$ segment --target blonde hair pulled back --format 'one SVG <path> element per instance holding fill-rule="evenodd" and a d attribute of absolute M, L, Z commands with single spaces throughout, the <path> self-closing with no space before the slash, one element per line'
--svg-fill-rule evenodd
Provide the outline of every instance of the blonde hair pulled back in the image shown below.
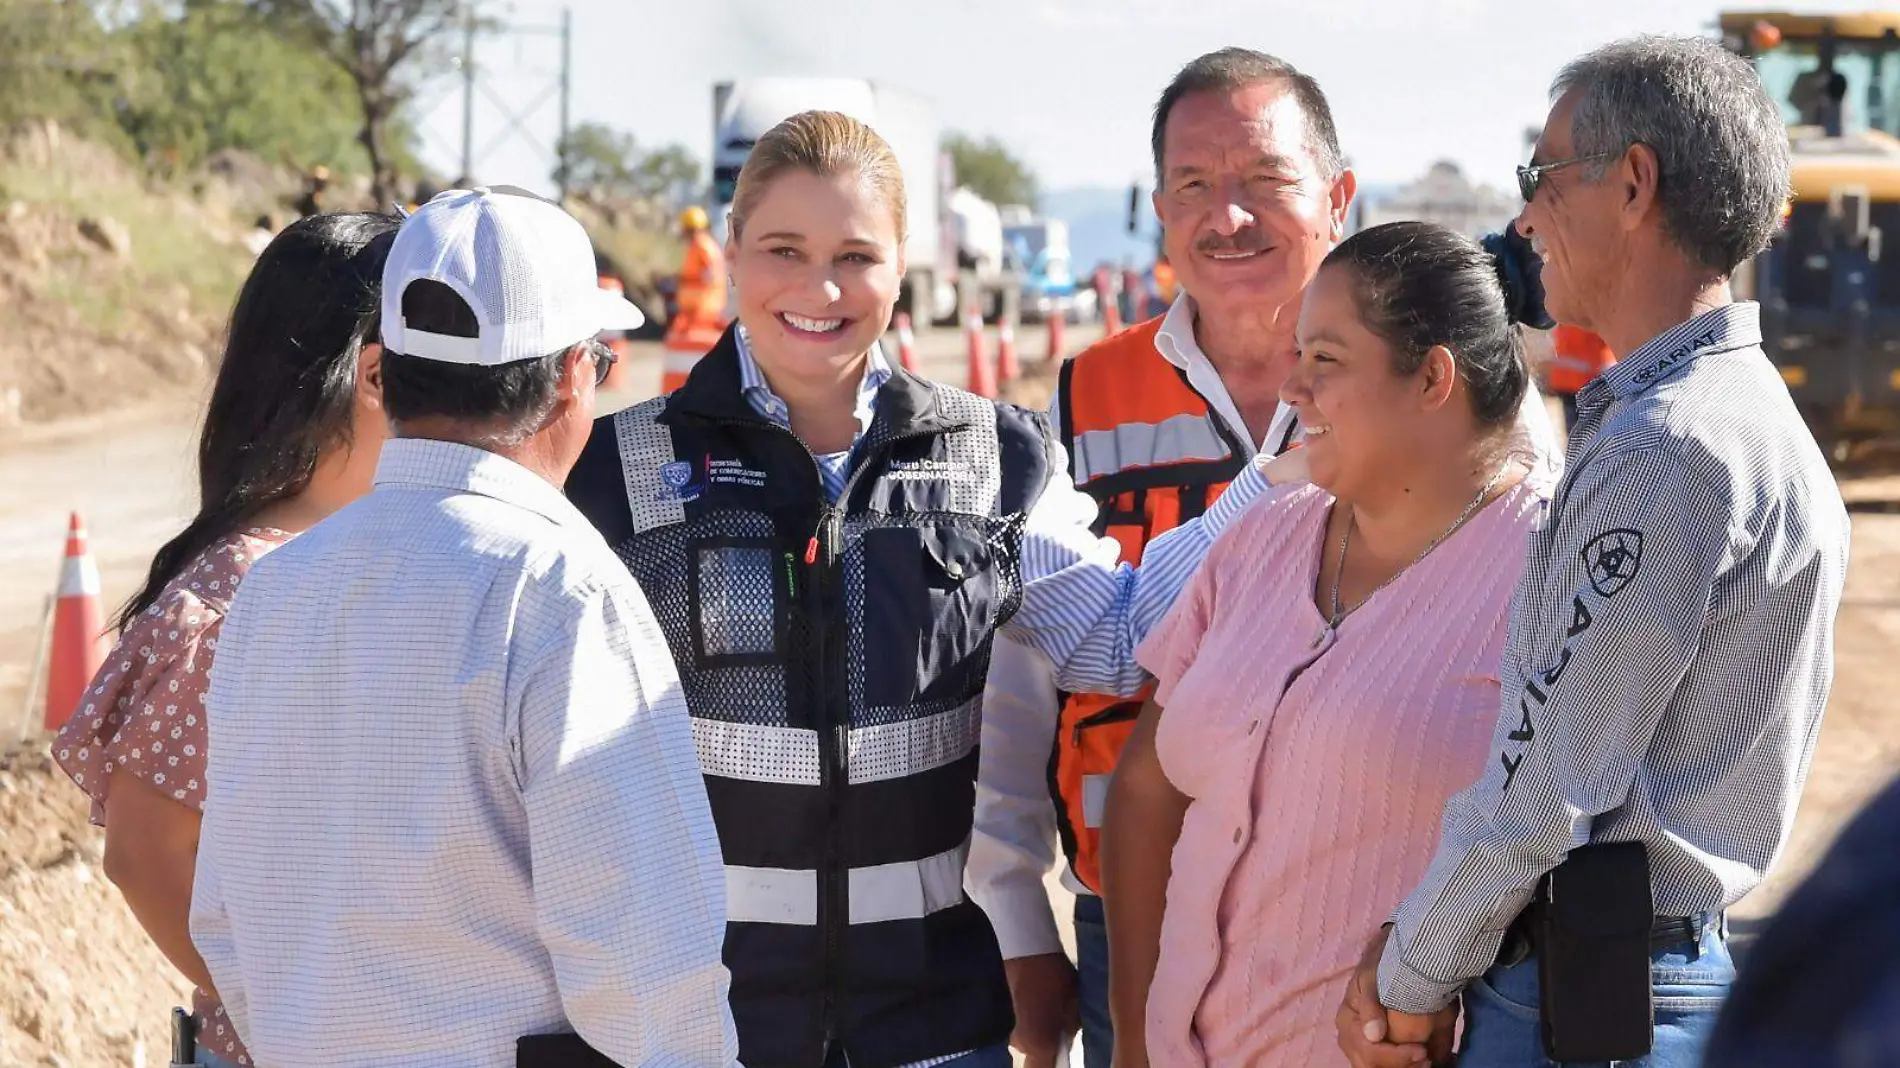
<path fill-rule="evenodd" d="M 900 245 L 906 239 L 906 196 L 901 168 L 889 144 L 867 124 L 837 112 L 807 111 L 788 118 L 772 128 L 756 142 L 738 176 L 729 225 L 734 236 L 740 236 L 745 220 L 777 179 L 790 171 L 802 171 L 825 179 L 856 174 L 890 209 Z"/>

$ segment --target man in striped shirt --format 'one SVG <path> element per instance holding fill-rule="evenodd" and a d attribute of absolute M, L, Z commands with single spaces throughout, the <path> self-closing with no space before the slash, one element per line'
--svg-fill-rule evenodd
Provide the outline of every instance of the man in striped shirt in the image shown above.
<path fill-rule="evenodd" d="M 1545 875 L 1582 845 L 1636 841 L 1646 847 L 1655 917 L 1650 938 L 1655 1013 L 1650 1054 L 1620 1063 L 1648 1068 L 1696 1064 L 1732 977 L 1722 913 L 1757 885 L 1787 840 L 1832 676 L 1832 632 L 1847 563 L 1848 521 L 1836 485 L 1762 346 L 1757 305 L 1733 300 L 1730 274 L 1767 244 L 1790 189 L 1787 139 L 1778 110 L 1747 63 L 1709 40 L 1645 38 L 1611 44 L 1570 64 L 1555 82 L 1555 104 L 1520 185 L 1527 202 L 1517 224 L 1541 255 L 1550 313 L 1594 331 L 1625 358 L 1582 390 L 1565 474 L 1529 554 L 1513 608 L 1494 751 L 1480 781 L 1448 803 L 1436 858 L 1354 976 L 1339 1014 L 1340 1044 L 1356 1066 L 1406 1064 L 1447 1049 L 1461 989 L 1467 1021 L 1463 1068 L 1547 1063 L 1539 1029 L 1539 943 L 1520 919 Z"/>

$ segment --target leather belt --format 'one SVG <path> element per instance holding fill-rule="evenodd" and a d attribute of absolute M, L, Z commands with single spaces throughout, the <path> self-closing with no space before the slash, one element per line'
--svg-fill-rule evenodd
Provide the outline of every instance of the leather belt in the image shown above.
<path fill-rule="evenodd" d="M 1654 917 L 1649 939 L 1652 951 L 1680 944 L 1698 942 L 1704 926 L 1719 919 L 1719 914 L 1704 913 L 1687 917 Z M 1537 909 L 1534 905 L 1525 910 L 1509 927 L 1501 944 L 1496 964 L 1511 968 L 1529 958 L 1537 949 L 1537 925 L 1534 921 Z"/>

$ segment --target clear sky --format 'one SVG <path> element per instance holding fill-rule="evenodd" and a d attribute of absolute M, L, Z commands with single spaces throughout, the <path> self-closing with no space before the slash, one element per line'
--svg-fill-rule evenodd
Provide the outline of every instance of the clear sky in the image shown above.
<path fill-rule="evenodd" d="M 1078 0 L 569 0 L 574 24 L 572 121 L 600 121 L 631 132 L 644 144 L 680 142 L 704 162 L 711 149 L 711 83 L 745 76 L 803 74 L 868 78 L 935 98 L 946 127 L 1000 138 L 1035 168 L 1046 189 L 1125 185 L 1148 175 L 1148 124 L 1154 98 L 1183 61 L 1214 48 L 1237 44 L 1276 53 L 1318 78 L 1332 102 L 1343 142 L 1364 182 L 1407 182 L 1439 158 L 1453 159 L 1479 180 L 1505 189 L 1525 153 L 1524 130 L 1543 119 L 1548 82 L 1566 60 L 1599 43 L 1638 32 L 1712 34 L 1717 6 L 1697 0 Z M 477 95 L 475 138 L 478 177 L 548 190 L 558 110 L 552 94 L 526 116 L 525 135 L 508 133 L 502 112 L 486 95 Z M 522 33 L 489 40 L 477 52 L 486 90 L 521 112 L 552 86 L 559 63 L 558 38 Z M 448 67 L 425 89 L 425 157 L 451 177 L 458 171 L 461 139 L 461 83 Z M 511 0 L 503 17 L 525 27 L 557 24 L 562 0 Z M 1819 2 L 1738 4 L 1742 9 L 1829 10 Z"/>

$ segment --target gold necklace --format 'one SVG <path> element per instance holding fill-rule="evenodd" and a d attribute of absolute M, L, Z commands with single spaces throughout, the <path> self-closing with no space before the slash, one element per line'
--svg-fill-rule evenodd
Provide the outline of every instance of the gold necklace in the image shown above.
<path fill-rule="evenodd" d="M 1342 609 L 1340 598 L 1340 588 L 1352 532 L 1356 524 L 1354 515 L 1349 511 L 1347 524 L 1340 543 L 1337 568 L 1330 590 L 1330 617 L 1313 641 L 1312 648 L 1319 648 L 1329 634 L 1335 633 L 1346 615 L 1367 603 L 1376 594 L 1422 560 L 1466 523 L 1496 486 L 1510 466 L 1507 461 L 1491 478 L 1448 528 L 1429 542 L 1415 558 L 1381 582 L 1350 610 Z"/>

